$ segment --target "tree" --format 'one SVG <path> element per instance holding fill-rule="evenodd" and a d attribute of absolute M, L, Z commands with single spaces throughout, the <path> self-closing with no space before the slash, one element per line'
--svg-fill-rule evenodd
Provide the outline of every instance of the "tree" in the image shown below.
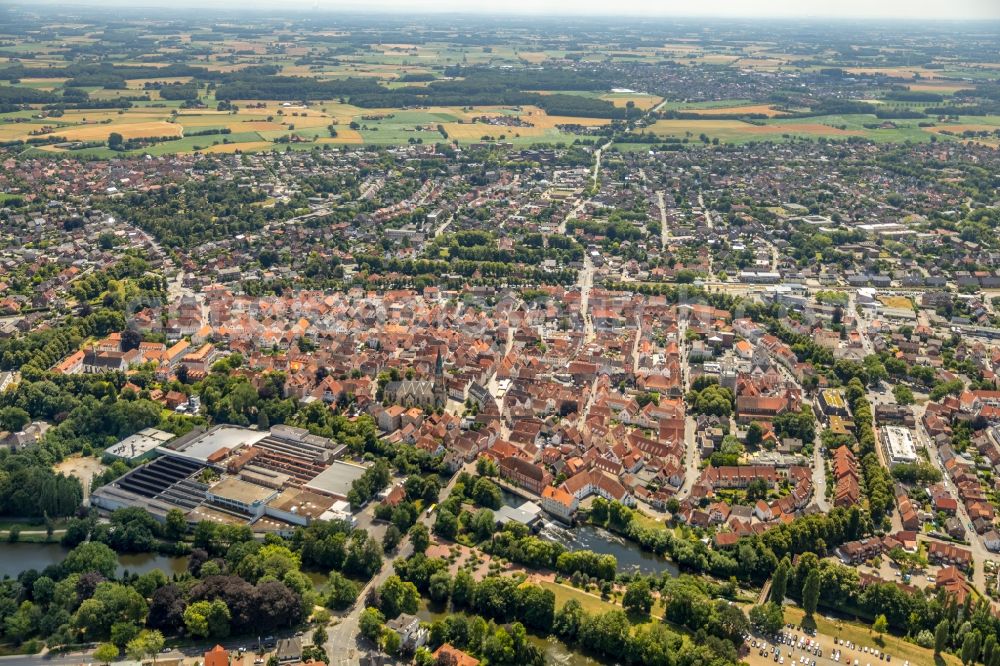
<path fill-rule="evenodd" d="M 155 662 L 155 656 L 163 649 L 165 641 L 163 635 L 159 631 L 151 630 L 144 630 L 126 645 L 126 653 L 130 658 L 141 662 L 144 657 L 148 655 L 152 656 Z"/>
<path fill-rule="evenodd" d="M 770 595 L 770 600 L 780 606 L 784 601 L 787 590 L 787 585 L 790 568 L 790 561 L 785 557 L 778 565 L 773 574 Z"/>
<path fill-rule="evenodd" d="M 121 351 L 129 351 L 134 349 L 138 349 L 142 341 L 142 336 L 137 330 L 131 329 L 126 329 L 121 334 Z"/>
<path fill-rule="evenodd" d="M 385 618 L 381 612 L 376 608 L 368 607 L 363 610 L 359 618 L 359 629 L 361 634 L 373 642 L 378 640 L 385 622 Z"/>
<path fill-rule="evenodd" d="M 327 588 L 326 605 L 335 610 L 343 610 L 351 606 L 357 599 L 360 590 L 357 584 L 336 571 L 331 571 L 327 584 Z"/>
<path fill-rule="evenodd" d="M 108 138 L 108 147 L 112 150 L 122 150 L 124 141 L 123 137 L 120 133 L 116 132 L 111 132 Z"/>
<path fill-rule="evenodd" d="M 762 605 L 752 607 L 749 612 L 749 621 L 766 633 L 771 634 L 780 632 L 784 624 L 783 612 L 778 604 L 773 602 L 769 602 Z"/>
<path fill-rule="evenodd" d="M 547 633 L 551 630 L 553 624 L 555 612 L 555 595 L 553 591 L 534 584 L 524 584 L 517 589 L 517 617 L 522 620 L 526 626 Z"/>
<path fill-rule="evenodd" d="M 818 568 L 812 568 L 807 575 L 802 590 L 802 599 L 803 605 L 806 615 L 811 616 L 815 613 L 818 605 L 820 589 L 820 576 Z"/>
<path fill-rule="evenodd" d="M 981 644 L 981 635 L 978 630 L 973 630 L 965 635 L 961 650 L 961 659 L 963 664 L 973 664 L 979 656 Z"/>
<path fill-rule="evenodd" d="M 203 638 L 207 637 L 222 638 L 228 636 L 230 629 L 231 613 L 226 603 L 219 598 L 212 601 L 198 601 L 188 606 L 183 615 L 185 627 L 191 635 Z"/>
<path fill-rule="evenodd" d="M 0 430 L 6 430 L 12 432 L 20 431 L 31 422 L 31 415 L 25 410 L 18 407 L 5 407 L 0 409 Z"/>
<path fill-rule="evenodd" d="M 947 619 L 942 619 L 935 628 L 934 639 L 934 654 L 939 655 L 945 650 L 949 637 L 950 626 Z"/>
<path fill-rule="evenodd" d="M 476 480 L 473 486 L 471 496 L 478 505 L 491 509 L 499 509 L 502 504 L 502 495 L 499 487 L 490 479 L 483 476 Z"/>
<path fill-rule="evenodd" d="M 184 594 L 178 586 L 173 584 L 168 584 L 156 590 L 152 596 L 146 623 L 149 627 L 169 633 L 175 633 L 181 629 L 184 621 L 183 616 L 186 602 Z"/>
<path fill-rule="evenodd" d="M 496 525 L 496 521 L 493 512 L 489 509 L 480 509 L 473 513 L 467 522 L 467 527 L 477 541 L 484 541 L 489 539 L 493 533 Z"/>
<path fill-rule="evenodd" d="M 314 630 L 312 637 L 313 644 L 319 646 L 324 646 L 328 639 L 328 635 L 326 630 L 324 626 L 319 626 Z"/>
<path fill-rule="evenodd" d="M 985 637 L 983 641 L 981 660 L 984 664 L 989 664 L 993 656 L 993 654 L 996 649 L 997 641 L 995 633 L 988 633 Z"/>
<path fill-rule="evenodd" d="M 434 526 L 434 533 L 448 540 L 453 540 L 457 534 L 458 530 L 458 520 L 454 513 L 446 508 L 440 508 L 437 513 L 437 517 Z"/>
<path fill-rule="evenodd" d="M 167 512 L 166 519 L 165 533 L 168 538 L 174 540 L 178 540 L 187 532 L 187 522 L 182 511 L 178 509 L 172 509 Z"/>
<path fill-rule="evenodd" d="M 766 499 L 770 488 L 768 482 L 764 479 L 760 477 L 752 478 L 747 486 L 746 493 L 747 502 L 752 504 L 754 502 L 759 499 Z"/>
<path fill-rule="evenodd" d="M 403 613 L 413 614 L 417 612 L 420 597 L 419 592 L 413 583 L 401 580 L 399 576 L 393 575 L 387 578 L 378 591 L 380 602 L 380 609 L 386 618 L 392 619 Z"/>
<path fill-rule="evenodd" d="M 886 616 L 883 614 L 881 614 L 876 617 L 874 622 L 872 626 L 873 630 L 881 637 L 888 629 L 888 622 Z"/>
<path fill-rule="evenodd" d="M 117 659 L 119 655 L 119 648 L 112 643 L 107 642 L 99 645 L 94 652 L 94 658 L 99 662 L 107 664 Z"/>
<path fill-rule="evenodd" d="M 902 384 L 898 384 L 893 387 L 893 394 L 897 402 L 901 405 L 910 405 L 914 403 L 914 396 L 912 390 L 908 387 Z"/>
<path fill-rule="evenodd" d="M 394 524 L 389 524 L 383 537 L 382 544 L 383 551 L 387 553 L 393 552 L 396 548 L 402 536 L 398 527 Z"/>
<path fill-rule="evenodd" d="M 451 577 L 446 569 L 433 573 L 430 577 L 428 587 L 428 596 L 433 600 L 437 602 L 446 602 L 451 593 Z"/>
<path fill-rule="evenodd" d="M 622 601 L 622 606 L 627 612 L 645 616 L 650 613 L 653 603 L 653 598 L 648 581 L 644 578 L 638 578 L 627 585 Z"/>
<path fill-rule="evenodd" d="M 429 529 L 422 523 L 418 522 L 411 527 L 408 532 L 414 552 L 415 553 L 424 553 L 430 544 Z"/>
<path fill-rule="evenodd" d="M 476 583 L 469 572 L 465 569 L 459 569 L 454 578 L 452 586 L 451 597 L 453 605 L 460 608 L 466 606 L 471 603 L 475 590 Z"/>
<path fill-rule="evenodd" d="M 61 565 L 63 570 L 67 574 L 76 573 L 97 572 L 106 579 L 113 577 L 117 569 L 118 561 L 115 552 L 105 544 L 96 542 L 88 542 L 78 546 L 68 553 L 66 558 Z"/>
<path fill-rule="evenodd" d="M 401 649 L 401 639 L 398 633 L 387 629 L 382 632 L 378 642 L 382 650 L 388 654 L 393 655 L 398 655 Z"/>

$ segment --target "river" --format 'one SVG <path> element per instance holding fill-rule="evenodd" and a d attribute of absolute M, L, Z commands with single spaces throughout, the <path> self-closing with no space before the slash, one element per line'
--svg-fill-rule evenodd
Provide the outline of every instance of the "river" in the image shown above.
<path fill-rule="evenodd" d="M 641 549 L 639 545 L 601 528 L 590 525 L 581 525 L 570 529 L 553 522 L 546 522 L 539 535 L 562 544 L 570 550 L 590 550 L 597 553 L 614 555 L 617 560 L 619 572 L 640 573 L 647 575 L 659 575 L 665 571 L 675 578 L 679 572 L 675 563 Z"/>
<path fill-rule="evenodd" d="M 609 554 L 616 557 L 620 571 L 631 573 L 637 572 L 646 575 L 658 575 L 665 571 L 676 577 L 679 571 L 675 563 L 643 550 L 639 545 L 601 528 L 590 525 L 585 525 L 569 528 L 555 521 L 546 521 L 539 534 L 543 538 L 558 542 L 571 550 L 589 550 L 602 554 Z M 526 500 L 502 488 L 503 503 L 513 507 L 519 506 Z"/>

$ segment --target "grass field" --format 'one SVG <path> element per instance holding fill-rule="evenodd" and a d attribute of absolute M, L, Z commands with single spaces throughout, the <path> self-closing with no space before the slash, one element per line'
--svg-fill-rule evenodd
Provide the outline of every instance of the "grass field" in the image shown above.
<path fill-rule="evenodd" d="M 919 123 L 930 123 L 933 119 L 899 119 L 886 122 L 868 114 L 847 114 L 797 118 L 774 117 L 763 121 L 751 123 L 738 120 L 704 118 L 659 120 L 645 130 L 661 137 L 688 138 L 695 141 L 702 132 L 711 139 L 717 138 L 724 143 L 744 143 L 752 141 L 782 141 L 794 138 L 814 138 L 845 139 L 851 137 L 863 137 L 880 143 L 909 141 L 925 142 L 936 136 L 938 140 L 971 140 L 960 135 L 966 130 L 992 132 L 1000 128 L 1000 116 L 964 117 L 958 122 L 920 128 Z M 991 146 L 998 141 L 995 135 L 978 141 Z M 715 108 L 710 111 L 725 113 L 722 109 Z"/>
<path fill-rule="evenodd" d="M 789 124 L 780 123 L 756 125 L 737 120 L 683 119 L 669 119 L 656 122 L 646 130 L 659 136 L 681 138 L 692 136 L 696 137 L 703 133 L 711 139 L 715 138 L 728 143 L 740 143 L 757 140 L 781 140 L 794 136 L 814 138 L 818 137 L 843 138 L 854 136 L 864 136 L 864 132 L 853 130 L 845 130 L 816 122 Z"/>

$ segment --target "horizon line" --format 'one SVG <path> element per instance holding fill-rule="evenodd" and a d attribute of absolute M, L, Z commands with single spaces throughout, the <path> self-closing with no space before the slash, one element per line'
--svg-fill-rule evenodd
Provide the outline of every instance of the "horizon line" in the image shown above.
<path fill-rule="evenodd" d="M 760 15 L 735 13 L 729 14 L 702 14 L 666 11 L 621 10 L 617 12 L 544 10 L 530 11 L 519 9 L 504 10 L 496 7 L 480 11 L 464 8 L 458 9 L 441 6 L 407 9 L 391 2 L 374 2 L 369 5 L 355 2 L 337 7 L 319 6 L 316 0 L 292 0 L 286 7 L 255 7 L 240 6 L 237 0 L 224 0 L 199 3 L 194 0 L 146 0 L 140 4 L 130 3 L 126 0 L 15 0 L 6 4 L 8 9 L 38 10 L 44 8 L 113 9 L 136 13 L 146 10 L 166 11 L 197 10 L 203 13 L 236 11 L 246 14 L 264 14 L 276 17 L 291 15 L 348 15 L 355 17 L 393 15 L 400 20 L 445 14 L 455 17 L 492 17 L 537 19 L 541 18 L 556 19 L 576 18 L 619 19 L 623 22 L 638 18 L 704 21 L 745 21 L 754 23 L 830 21 L 837 22 L 925 23 L 929 22 L 955 24 L 975 22 L 1000 25 L 1000 15 L 988 17 L 973 15 L 946 17 L 934 15 L 912 16 L 816 13 Z"/>

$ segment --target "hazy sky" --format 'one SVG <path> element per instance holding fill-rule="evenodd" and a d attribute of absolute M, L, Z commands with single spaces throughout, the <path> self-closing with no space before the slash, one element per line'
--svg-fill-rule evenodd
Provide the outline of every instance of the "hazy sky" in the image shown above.
<path fill-rule="evenodd" d="M 367 2 L 319 0 L 289 0 L 293 4 L 306 3 L 323 9 L 346 5 L 371 8 L 389 8 L 414 11 L 445 10 L 472 12 L 578 14 L 600 14 L 755 17 L 848 17 L 895 18 L 982 19 L 1000 19 L 1000 0 L 613 0 L 509 0 L 475 3 L 464 0 L 371 0 Z"/>
<path fill-rule="evenodd" d="M 799 18 L 879 18 L 924 19 L 1000 19 L 1000 0 L 504 0 L 489 2 L 462 0 L 68 0 L 68 4 L 131 6 L 227 8 L 238 7 L 266 11 L 286 9 L 317 9 L 324 12 L 346 11 L 393 11 L 403 13 L 420 13 L 445 11 L 462 13 L 641 16 L 699 16 L 754 18 L 792 17 Z"/>

